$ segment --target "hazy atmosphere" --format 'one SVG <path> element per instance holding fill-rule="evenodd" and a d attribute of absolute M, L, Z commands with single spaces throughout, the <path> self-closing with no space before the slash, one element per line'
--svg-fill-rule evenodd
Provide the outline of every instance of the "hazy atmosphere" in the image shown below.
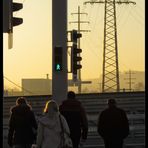
<path fill-rule="evenodd" d="M 4 45 L 3 54 L 4 88 L 11 88 L 16 87 L 13 83 L 17 84 L 21 87 L 21 79 L 28 78 L 46 78 L 46 74 L 49 74 L 49 78 L 52 79 L 52 24 L 51 20 L 52 20 L 51 14 L 52 10 L 51 5 L 51 0 L 16 0 L 14 1 L 23 3 L 23 9 L 15 13 L 15 17 L 22 17 L 24 22 L 20 26 L 16 26 L 13 30 L 13 48 L 8 50 L 8 35 L 4 33 Z M 130 4 L 126 4 L 116 5 L 118 47 L 119 69 L 120 72 L 130 71 L 139 71 L 143 72 L 143 77 L 145 70 L 145 6 L 145 0 L 133 0 L 137 5 Z M 82 13 L 88 13 L 81 15 L 81 21 L 89 21 L 89 23 L 81 23 L 81 30 L 90 30 L 90 32 L 82 32 L 81 44 L 82 52 L 82 65 L 81 74 L 82 80 L 89 79 L 99 79 L 102 73 L 103 53 L 104 22 L 104 4 L 90 4 L 84 5 L 83 3 L 87 0 L 68 0 L 68 24 L 68 30 L 77 29 L 77 23 L 69 23 L 73 21 L 77 21 L 78 17 L 77 15 L 72 15 L 71 13 L 78 13 L 78 5 Z M 68 77 L 71 78 L 71 74 L 68 74 Z"/>

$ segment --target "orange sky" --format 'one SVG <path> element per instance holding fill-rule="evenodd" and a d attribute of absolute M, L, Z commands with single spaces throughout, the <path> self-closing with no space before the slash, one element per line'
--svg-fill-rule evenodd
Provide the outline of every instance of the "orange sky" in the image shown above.
<path fill-rule="evenodd" d="M 15 13 L 15 17 L 23 17 L 23 24 L 14 28 L 13 39 L 13 48 L 8 50 L 8 39 L 7 34 L 4 34 L 4 63 L 4 76 L 8 78 L 17 84 L 21 84 L 21 78 L 46 78 L 46 74 L 48 73 L 51 79 L 52 67 L 51 63 L 52 59 L 52 45 L 51 16 L 51 1 L 47 0 L 42 1 L 40 0 L 33 0 L 29 1 L 25 0 L 22 0 L 23 4 L 23 9 Z M 123 4 L 117 7 L 117 32 L 118 38 L 119 70 L 121 71 L 130 70 L 128 69 L 134 70 L 145 71 L 145 25 L 145 5 L 144 0 L 134 0 L 136 3 L 136 5 L 127 5 Z M 89 21 L 90 23 L 81 25 L 81 29 L 86 30 L 91 30 L 91 32 L 86 33 L 82 33 L 81 45 L 82 51 L 82 69 L 81 71 L 82 75 L 82 79 L 93 78 L 98 78 L 102 72 L 103 54 L 103 44 L 104 10 L 104 4 L 84 5 L 82 4 L 87 0 L 68 0 L 68 21 L 77 21 L 77 15 L 71 15 L 71 13 L 76 13 L 78 9 L 78 5 L 80 4 L 81 12 L 89 14 L 87 15 L 82 15 L 81 18 L 82 21 Z M 68 30 L 77 29 L 77 24 L 68 24 Z M 9 82 L 4 79 L 4 84 L 9 86 Z M 68 74 L 69 78 L 71 77 L 71 74 Z M 17 2 L 21 2 L 22 1 L 14 0 Z"/>

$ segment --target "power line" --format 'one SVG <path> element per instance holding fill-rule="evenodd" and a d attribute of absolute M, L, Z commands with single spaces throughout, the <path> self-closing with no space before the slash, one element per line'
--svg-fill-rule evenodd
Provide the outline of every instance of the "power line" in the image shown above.
<path fill-rule="evenodd" d="M 5 76 L 3 77 L 11 83 L 25 91 L 29 93 L 33 94 L 33 92 L 27 90 L 15 83 L 6 77 Z"/>

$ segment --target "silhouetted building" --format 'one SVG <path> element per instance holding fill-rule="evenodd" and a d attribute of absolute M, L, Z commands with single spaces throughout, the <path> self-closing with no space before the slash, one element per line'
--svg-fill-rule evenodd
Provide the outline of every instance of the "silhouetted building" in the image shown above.
<path fill-rule="evenodd" d="M 49 78 L 45 79 L 22 79 L 22 87 L 23 95 L 47 95 L 51 94 L 51 89 L 52 91 L 51 86 L 52 88 L 52 83 L 51 79 L 47 79 Z"/>

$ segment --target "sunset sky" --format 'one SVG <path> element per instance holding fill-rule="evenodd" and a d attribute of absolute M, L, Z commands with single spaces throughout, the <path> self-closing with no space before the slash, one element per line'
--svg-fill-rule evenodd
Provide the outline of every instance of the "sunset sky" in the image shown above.
<path fill-rule="evenodd" d="M 8 35 L 4 34 L 3 60 L 4 76 L 20 86 L 21 84 L 21 78 L 46 78 L 46 74 L 49 74 L 49 78 L 52 79 L 52 29 L 52 24 L 51 20 L 52 20 L 51 14 L 52 10 L 51 6 L 52 0 L 15 0 L 15 2 L 23 2 L 23 9 L 19 11 L 14 13 L 15 17 L 23 17 L 23 25 L 17 26 L 13 29 L 13 48 L 8 50 Z M 129 4 L 116 5 L 118 47 L 119 63 L 119 72 L 128 71 L 129 69 L 139 71 L 145 71 L 145 0 L 133 0 L 137 5 Z M 82 13 L 86 13 L 89 15 L 81 14 L 81 21 L 89 21 L 90 23 L 81 24 L 81 30 L 90 30 L 92 32 L 82 33 L 81 45 L 82 51 L 82 71 L 81 69 L 82 76 L 82 80 L 92 78 L 98 78 L 102 72 L 103 54 L 103 44 L 104 16 L 104 4 L 89 4 L 85 5 L 82 3 L 87 1 L 85 0 L 68 0 L 68 22 L 72 21 L 77 21 L 77 15 L 71 15 L 71 13 L 77 13 L 79 5 Z M 70 24 L 68 23 L 68 30 L 77 29 L 77 23 Z M 10 86 L 10 82 L 8 82 L 4 77 L 4 86 Z M 68 74 L 69 78 L 71 77 L 71 74 Z"/>

